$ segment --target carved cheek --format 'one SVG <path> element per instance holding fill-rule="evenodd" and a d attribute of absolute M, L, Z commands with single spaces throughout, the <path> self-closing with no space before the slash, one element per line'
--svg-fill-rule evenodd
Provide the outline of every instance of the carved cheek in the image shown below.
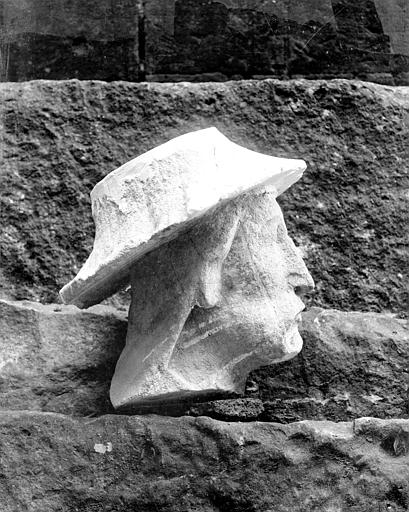
<path fill-rule="evenodd" d="M 267 332 L 272 326 L 282 333 L 292 326 L 298 313 L 303 309 L 304 305 L 295 292 L 293 278 L 297 275 L 297 287 L 299 279 L 304 283 L 309 274 L 303 262 L 298 255 L 294 258 L 293 251 L 294 246 L 288 237 L 287 237 L 278 243 L 268 244 L 261 250 L 253 260 L 252 287 L 246 288 L 249 292 L 243 298 L 247 306 L 253 304 L 255 308 L 264 309 L 264 316 L 260 320 L 264 322 Z M 306 271 L 305 278 L 302 274 L 298 279 L 299 273 Z"/>
<path fill-rule="evenodd" d="M 237 332 L 243 332 L 243 339 L 247 338 L 246 344 L 256 345 L 270 339 L 277 340 L 283 336 L 287 325 L 293 322 L 300 309 L 297 297 L 293 293 L 289 294 L 287 279 L 288 270 L 280 247 L 276 245 L 267 248 L 249 261 L 241 261 L 239 266 L 231 266 L 224 271 L 221 307 L 225 315 L 229 317 L 231 324 Z"/>
<path fill-rule="evenodd" d="M 280 244 L 274 243 L 266 246 L 255 255 L 253 267 L 253 276 L 254 284 L 258 286 L 263 295 L 267 297 L 272 297 L 276 301 L 280 301 L 280 295 L 286 291 L 287 287 L 288 262 Z"/>

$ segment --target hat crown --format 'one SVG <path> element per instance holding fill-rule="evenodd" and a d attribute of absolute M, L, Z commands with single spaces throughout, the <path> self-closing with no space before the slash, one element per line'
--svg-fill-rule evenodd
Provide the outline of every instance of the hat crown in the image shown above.
<path fill-rule="evenodd" d="M 301 177 L 306 167 L 305 161 L 277 158 L 252 151 L 232 142 L 214 127 L 182 135 L 131 160 L 109 174 L 95 186 L 91 193 L 92 212 L 96 228 L 93 251 L 76 277 L 59 292 L 64 302 L 86 307 L 99 302 L 117 291 L 127 281 L 130 268 L 140 257 L 162 244 L 174 238 L 196 220 L 222 203 L 256 187 L 267 184 L 273 185 L 279 195 Z"/>

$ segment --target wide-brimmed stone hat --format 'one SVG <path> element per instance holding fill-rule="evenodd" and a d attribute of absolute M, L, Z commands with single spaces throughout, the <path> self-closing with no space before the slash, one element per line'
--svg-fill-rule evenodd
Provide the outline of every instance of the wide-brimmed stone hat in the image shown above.
<path fill-rule="evenodd" d="M 127 284 L 131 267 L 146 253 L 174 238 L 196 220 L 219 205 L 261 185 L 270 184 L 275 187 L 278 196 L 301 177 L 306 165 L 303 160 L 278 158 L 251 151 L 232 142 L 214 127 L 185 134 L 147 152 L 123 165 L 109 174 L 95 186 L 91 193 L 92 211 L 96 229 L 93 250 L 76 277 L 59 291 L 63 302 L 86 308 L 105 299 Z"/>

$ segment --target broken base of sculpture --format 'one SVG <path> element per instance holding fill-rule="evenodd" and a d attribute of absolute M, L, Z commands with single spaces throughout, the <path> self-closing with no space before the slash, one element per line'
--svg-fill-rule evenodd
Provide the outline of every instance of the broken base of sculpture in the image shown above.
<path fill-rule="evenodd" d="M 212 127 L 181 136 L 129 162 L 104 178 L 91 193 L 93 213 L 96 225 L 94 249 L 81 271 L 60 293 L 64 302 L 87 307 L 109 296 L 125 284 L 130 283 L 132 295 L 126 345 L 118 361 L 111 385 L 111 401 L 118 410 L 133 412 L 169 410 L 182 402 L 206 400 L 243 392 L 247 374 L 258 367 L 292 358 L 301 350 L 302 344 L 297 325 L 299 315 L 304 306 L 297 294 L 313 287 L 313 281 L 287 231 L 276 197 L 300 178 L 305 168 L 304 161 L 274 158 L 251 151 L 234 144 Z"/>

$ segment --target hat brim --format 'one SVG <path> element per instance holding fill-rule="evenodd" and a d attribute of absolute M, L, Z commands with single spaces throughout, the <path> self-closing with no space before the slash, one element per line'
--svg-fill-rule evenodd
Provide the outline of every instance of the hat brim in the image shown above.
<path fill-rule="evenodd" d="M 180 136 L 128 162 L 105 177 L 91 192 L 92 211 L 96 227 L 96 232 L 93 251 L 75 278 L 59 291 L 63 302 L 85 308 L 98 303 L 115 293 L 129 282 L 130 270 L 142 256 L 178 236 L 202 217 L 227 201 L 253 189 L 267 184 L 275 186 L 277 197 L 301 177 L 306 167 L 304 160 L 278 158 L 251 151 L 230 141 L 215 128 L 209 128 Z"/>

